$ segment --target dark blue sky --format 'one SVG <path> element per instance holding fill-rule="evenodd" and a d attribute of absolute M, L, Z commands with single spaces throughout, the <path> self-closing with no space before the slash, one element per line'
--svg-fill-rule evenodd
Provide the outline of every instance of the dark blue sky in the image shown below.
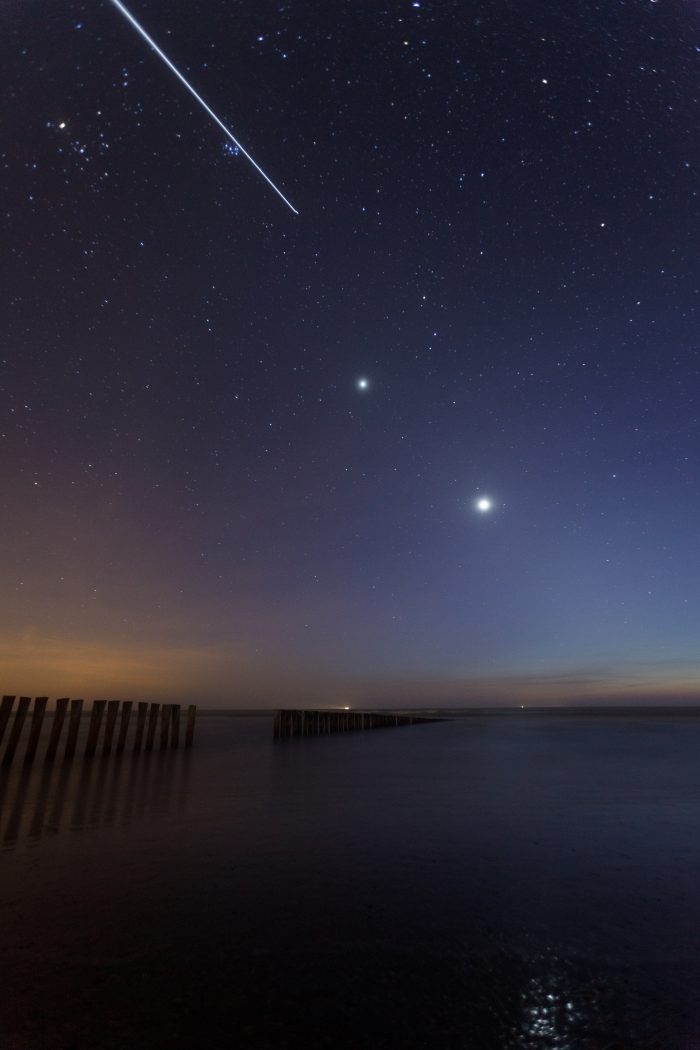
<path fill-rule="evenodd" d="M 131 10 L 300 211 L 293 216 L 110 3 L 1 3 L 3 340 L 0 355 L 2 507 L 0 662 L 7 692 L 192 697 L 223 705 L 286 702 L 562 702 L 645 698 L 696 699 L 700 690 L 699 236 L 698 219 L 700 12 L 689 0 L 546 3 L 169 3 L 141 0 Z M 475 509 L 479 496 L 493 499 L 489 513 Z"/>

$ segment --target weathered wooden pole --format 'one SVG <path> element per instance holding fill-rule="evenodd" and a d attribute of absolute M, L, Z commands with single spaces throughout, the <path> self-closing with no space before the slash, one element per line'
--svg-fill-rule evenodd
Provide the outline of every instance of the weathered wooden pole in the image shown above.
<path fill-rule="evenodd" d="M 148 709 L 148 703 L 144 702 L 139 702 L 137 706 L 137 720 L 136 733 L 134 741 L 133 752 L 140 752 L 142 747 L 143 737 L 145 728 Z"/>
<path fill-rule="evenodd" d="M 31 697 L 20 697 L 19 700 L 8 742 L 2 762 L 2 767 L 7 767 L 12 763 L 19 741 L 31 700 Z"/>
<path fill-rule="evenodd" d="M 92 757 L 95 755 L 100 727 L 106 705 L 106 701 L 102 700 L 94 700 L 92 704 L 90 720 L 85 750 L 85 757 Z"/>
<path fill-rule="evenodd" d="M 102 754 L 107 755 L 111 754 L 112 746 L 112 740 L 114 736 L 114 728 L 116 725 L 116 718 L 119 714 L 119 700 L 107 700 L 107 717 L 105 720 L 105 737 L 102 744 Z"/>
<path fill-rule="evenodd" d="M 145 748 L 146 751 L 151 751 L 153 747 L 156 728 L 160 706 L 158 703 L 151 703 L 150 708 L 148 725 Z"/>
<path fill-rule="evenodd" d="M 0 742 L 1 744 L 14 704 L 15 696 L 4 695 L 0 704 Z"/>
<path fill-rule="evenodd" d="M 120 754 L 124 751 L 132 708 L 133 705 L 131 701 L 125 701 L 122 705 L 120 728 L 116 748 L 116 754 Z"/>
<path fill-rule="evenodd" d="M 44 718 L 48 701 L 48 697 L 37 697 L 35 699 L 29 738 L 24 759 L 25 764 L 31 763 L 35 757 L 42 725 Z"/>
<path fill-rule="evenodd" d="M 70 719 L 65 751 L 64 756 L 64 760 L 73 758 L 76 750 L 77 741 L 83 706 L 83 699 L 76 699 L 71 701 L 70 710 Z"/>
<path fill-rule="evenodd" d="M 44 762 L 46 763 L 53 761 L 56 755 L 69 702 L 68 698 L 56 699 L 56 702 L 53 722 Z"/>
<path fill-rule="evenodd" d="M 168 738 L 171 715 L 170 709 L 171 705 L 163 704 L 161 710 L 160 746 L 161 751 L 162 750 L 166 749 L 168 744 Z"/>
<path fill-rule="evenodd" d="M 177 748 L 179 745 L 179 735 L 181 712 L 181 708 L 179 704 L 172 704 L 171 709 L 172 726 L 171 735 L 171 744 L 172 748 Z"/>
<path fill-rule="evenodd" d="M 107 703 L 107 713 L 105 731 L 102 754 L 106 756 L 111 753 L 113 736 L 119 709 L 119 701 L 112 700 Z"/>
<path fill-rule="evenodd" d="M 186 734 L 185 739 L 185 747 L 191 747 L 193 743 L 196 711 L 196 705 L 188 705 Z"/>

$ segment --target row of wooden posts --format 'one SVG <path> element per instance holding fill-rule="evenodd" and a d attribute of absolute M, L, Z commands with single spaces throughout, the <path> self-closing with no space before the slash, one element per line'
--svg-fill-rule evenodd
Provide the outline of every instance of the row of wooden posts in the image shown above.
<path fill-rule="evenodd" d="M 97 754 L 101 725 L 105 726 L 100 754 L 107 756 L 114 750 L 116 754 L 124 753 L 134 703 L 130 702 L 96 700 L 92 703 L 84 752 L 84 757 L 89 758 Z M 138 702 L 136 706 L 136 727 L 132 743 L 134 752 L 153 750 L 158 726 L 160 722 L 159 745 L 161 750 L 179 747 L 181 706 L 177 704 L 165 704 Z M 57 755 L 65 721 L 68 714 L 68 726 L 64 754 L 64 759 L 72 759 L 76 753 L 84 701 L 80 699 L 61 698 L 56 700 L 52 726 L 44 758 L 45 762 L 52 762 Z M 31 697 L 19 697 L 0 767 L 7 768 L 14 760 L 31 703 Z M 24 763 L 32 763 L 36 756 L 48 701 L 48 697 L 36 697 L 34 701 L 27 744 L 24 754 Z M 16 696 L 5 695 L 0 703 L 0 746 L 13 713 Z M 196 706 L 192 705 L 187 708 L 185 747 L 190 747 L 193 742 Z M 121 718 L 115 742 L 115 732 L 121 710 Z"/>
<path fill-rule="evenodd" d="M 439 719 L 414 715 L 338 710 L 320 710 L 282 709 L 275 712 L 273 724 L 273 738 L 285 738 L 303 736 L 316 736 L 334 733 L 402 726 L 431 722 Z"/>

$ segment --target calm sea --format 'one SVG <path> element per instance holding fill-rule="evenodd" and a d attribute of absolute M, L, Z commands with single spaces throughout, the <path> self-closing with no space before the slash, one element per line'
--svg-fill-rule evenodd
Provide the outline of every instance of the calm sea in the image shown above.
<path fill-rule="evenodd" d="M 523 716 L 481 718 L 312 739 L 273 742 L 269 718 L 201 717 L 193 750 L 125 756 L 25 772 L 18 766 L 0 784 L 0 931 L 2 967 L 0 1046 L 5 1050 L 139 1050 L 149 1048 L 446 1048 L 463 1050 L 651 1048 L 689 1050 L 700 1043 L 700 718 L 654 715 L 642 717 Z"/>

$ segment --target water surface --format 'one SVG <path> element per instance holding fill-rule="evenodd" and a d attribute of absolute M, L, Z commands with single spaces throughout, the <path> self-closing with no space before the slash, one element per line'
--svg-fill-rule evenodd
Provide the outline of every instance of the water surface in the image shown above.
<path fill-rule="evenodd" d="M 242 1047 L 495 1048 L 691 1048 L 700 1044 L 700 890 L 700 719 L 673 717 L 522 717 L 486 718 L 274 743 L 268 718 L 202 717 L 192 751 L 117 756 L 27 771 L 16 765 L 0 786 L 0 925 L 5 963 L 0 1035 L 2 1048 Z"/>

